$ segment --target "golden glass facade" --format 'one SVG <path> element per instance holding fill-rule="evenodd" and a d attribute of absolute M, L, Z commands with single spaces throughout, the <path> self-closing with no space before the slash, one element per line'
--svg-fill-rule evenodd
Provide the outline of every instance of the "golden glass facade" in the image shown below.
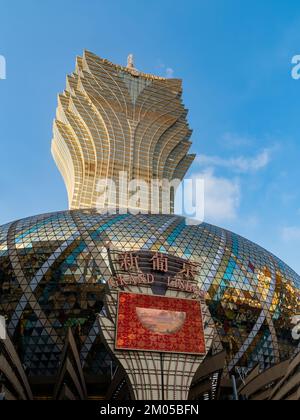
<path fill-rule="evenodd" d="M 67 78 L 67 89 L 59 97 L 52 149 L 54 157 L 66 183 L 71 210 L 36 216 L 0 226 L 0 315 L 6 316 L 8 340 L 0 340 L 0 373 L 3 377 L 2 384 L 7 399 L 87 399 L 116 398 L 158 399 L 162 394 L 168 399 L 217 399 L 217 381 L 227 384 L 232 374 L 246 377 L 252 369 L 265 370 L 290 358 L 300 344 L 292 337 L 293 317 L 300 312 L 300 277 L 272 254 L 236 234 L 205 223 L 192 227 L 184 217 L 167 214 L 131 214 L 118 211 L 114 214 L 98 214 L 97 179 L 118 180 L 120 172 L 127 172 L 129 179 L 142 179 L 148 183 L 153 179 L 182 179 L 194 158 L 189 153 L 191 132 L 186 119 L 187 113 L 181 101 L 181 81 L 165 79 L 140 73 L 134 68 L 131 57 L 127 67 L 119 67 L 86 51 L 82 58 L 78 58 L 75 72 Z M 201 293 L 201 305 L 207 354 L 168 353 L 161 357 L 159 353 L 152 351 L 127 354 L 115 348 L 117 292 L 110 287 L 117 274 L 113 256 L 124 252 L 140 258 L 143 274 L 153 274 L 157 269 L 148 262 L 160 256 L 171 264 L 160 269 L 152 286 L 135 284 L 129 292 L 185 299 L 185 291 L 171 287 L 168 281 L 186 266 L 197 267 L 192 277 Z"/>
<path fill-rule="evenodd" d="M 106 390 L 110 382 L 109 373 L 113 359 L 104 346 L 101 336 L 97 316 L 103 309 L 104 290 L 112 274 L 107 251 L 107 242 L 114 251 L 141 252 L 156 252 L 201 264 L 197 280 L 199 286 L 206 294 L 206 304 L 214 323 L 215 336 L 211 355 L 225 351 L 224 376 L 243 371 L 245 375 L 257 365 L 263 370 L 291 357 L 299 344 L 292 339 L 292 317 L 300 312 L 300 278 L 288 266 L 268 252 L 249 241 L 225 230 L 204 223 L 198 226 L 187 226 L 184 218 L 176 216 L 154 215 L 100 215 L 94 210 L 78 210 L 36 216 L 0 227 L 0 313 L 7 316 L 7 331 L 30 378 L 55 378 L 60 368 L 66 337 L 71 328 L 74 335 L 81 365 L 90 396 L 96 397 L 98 390 L 91 381 L 91 377 L 96 377 L 98 383 L 106 382 Z M 186 371 L 175 370 L 174 374 L 180 383 L 186 376 Z"/>
<path fill-rule="evenodd" d="M 132 63 L 125 67 L 118 66 L 91 53 L 86 51 L 83 56 L 78 58 L 75 71 L 72 75 L 68 76 L 66 89 L 58 98 L 58 106 L 56 119 L 54 123 L 54 136 L 52 146 L 52 153 L 65 182 L 68 193 L 70 209 L 89 208 L 99 208 L 97 185 L 99 179 L 110 179 L 118 183 L 120 172 L 127 172 L 129 182 L 133 179 L 143 180 L 149 183 L 154 179 L 161 180 L 182 179 L 196 156 L 188 154 L 191 144 L 190 140 L 191 132 L 187 120 L 187 111 L 182 102 L 182 81 L 175 79 L 167 79 L 141 73 L 134 69 Z"/>

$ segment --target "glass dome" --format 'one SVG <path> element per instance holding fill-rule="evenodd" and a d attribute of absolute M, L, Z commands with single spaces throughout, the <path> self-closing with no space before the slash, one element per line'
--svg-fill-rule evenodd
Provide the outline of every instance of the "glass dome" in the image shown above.
<path fill-rule="evenodd" d="M 20 358 L 31 376 L 56 375 L 67 330 L 71 327 L 75 333 L 82 365 L 86 374 L 97 375 L 107 374 L 110 368 L 111 359 L 100 339 L 96 315 L 101 311 L 103 304 L 103 295 L 106 279 L 104 272 L 110 269 L 104 247 L 107 240 L 118 251 L 150 251 L 163 253 L 199 263 L 201 267 L 198 277 L 199 285 L 206 294 L 206 301 L 216 327 L 215 351 L 226 349 L 228 369 L 249 369 L 258 364 L 265 368 L 291 356 L 297 344 L 291 337 L 291 317 L 299 312 L 300 286 L 300 277 L 280 260 L 259 246 L 233 233 L 205 223 L 198 226 L 187 226 L 185 219 L 179 216 L 114 214 L 102 216 L 93 210 L 76 210 L 36 216 L 5 225 L 0 228 L 0 313 L 7 316 L 8 333 L 16 345 Z"/>

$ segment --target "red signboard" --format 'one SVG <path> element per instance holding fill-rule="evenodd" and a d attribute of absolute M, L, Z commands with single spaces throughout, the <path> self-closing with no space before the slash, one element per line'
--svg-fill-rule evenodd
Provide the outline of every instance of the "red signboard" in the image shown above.
<path fill-rule="evenodd" d="M 162 296 L 136 294 L 120 292 L 119 295 L 117 325 L 116 344 L 116 349 L 178 353 L 193 354 L 206 354 L 204 332 L 200 302 L 195 300 L 174 298 L 170 298 Z"/>

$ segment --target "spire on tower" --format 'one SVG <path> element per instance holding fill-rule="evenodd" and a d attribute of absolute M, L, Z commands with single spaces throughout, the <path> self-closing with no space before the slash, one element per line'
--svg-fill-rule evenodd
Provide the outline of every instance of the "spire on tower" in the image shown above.
<path fill-rule="evenodd" d="M 129 54 L 127 60 L 127 68 L 131 69 L 135 69 L 134 62 L 134 58 L 133 54 Z"/>

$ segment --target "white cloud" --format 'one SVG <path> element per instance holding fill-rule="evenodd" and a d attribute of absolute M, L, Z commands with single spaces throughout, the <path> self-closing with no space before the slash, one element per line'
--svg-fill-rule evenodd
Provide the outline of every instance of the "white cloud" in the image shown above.
<path fill-rule="evenodd" d="M 246 158 L 242 156 L 235 158 L 231 158 L 227 159 L 216 156 L 200 155 L 197 159 L 197 163 L 204 167 L 221 167 L 226 168 L 232 170 L 236 172 L 243 173 L 256 172 L 266 167 L 270 163 L 271 157 L 271 152 L 269 149 L 265 149 L 260 153 L 256 156 L 252 158 Z"/>
<path fill-rule="evenodd" d="M 253 145 L 254 141 L 254 139 L 249 137 L 230 132 L 226 132 L 221 138 L 220 143 L 224 146 L 228 148 L 244 147 L 251 146 Z"/>
<path fill-rule="evenodd" d="M 299 241 L 300 241 L 300 227 L 295 226 L 292 226 L 288 227 L 284 227 L 282 230 L 281 235 L 284 241 L 289 242 L 294 241 L 292 242 Z"/>
<path fill-rule="evenodd" d="M 168 78 L 174 78 L 174 74 L 175 72 L 173 68 L 171 67 L 169 67 L 161 61 L 160 61 L 157 67 L 158 67 L 159 71 L 161 72 L 163 77 Z"/>
<path fill-rule="evenodd" d="M 240 203 L 240 187 L 237 180 L 230 180 L 226 178 L 215 176 L 213 170 L 208 170 L 201 173 L 194 175 L 193 178 L 197 178 L 204 179 L 204 201 L 204 209 L 205 213 L 204 215 L 205 221 L 213 223 L 218 223 L 235 219 L 236 218 Z"/>
<path fill-rule="evenodd" d="M 174 76 L 174 69 L 170 68 L 166 68 L 166 77 L 169 78 L 173 78 Z"/>

